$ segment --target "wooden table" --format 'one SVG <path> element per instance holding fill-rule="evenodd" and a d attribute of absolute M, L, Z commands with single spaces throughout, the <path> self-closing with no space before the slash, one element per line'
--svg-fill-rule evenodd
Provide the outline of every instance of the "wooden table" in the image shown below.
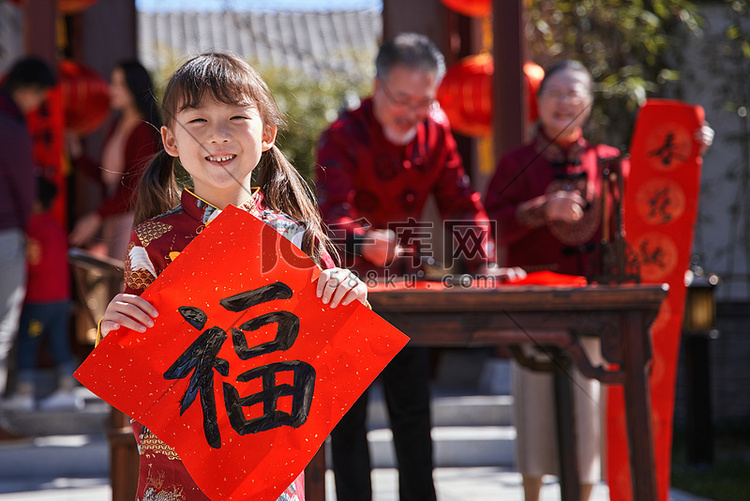
<path fill-rule="evenodd" d="M 417 288 L 391 287 L 371 290 L 369 299 L 374 311 L 412 338 L 412 343 L 423 346 L 468 347 L 500 345 L 513 347 L 534 341 L 555 355 L 555 391 L 558 407 L 559 446 L 561 463 L 561 497 L 563 501 L 577 501 L 579 489 L 570 379 L 565 372 L 566 364 L 574 363 L 585 376 L 595 378 L 606 384 L 620 384 L 624 386 L 628 438 L 634 500 L 656 501 L 657 495 L 648 375 L 651 358 L 649 329 L 667 292 L 667 286 L 641 285 L 588 286 L 584 287 L 511 285 L 494 288 L 476 288 L 430 282 Z M 322 446 L 320 451 L 307 468 L 308 501 L 325 500 L 325 458 Z M 603 359 L 619 365 L 617 372 L 591 366 L 578 340 L 586 336 L 600 337 Z"/>

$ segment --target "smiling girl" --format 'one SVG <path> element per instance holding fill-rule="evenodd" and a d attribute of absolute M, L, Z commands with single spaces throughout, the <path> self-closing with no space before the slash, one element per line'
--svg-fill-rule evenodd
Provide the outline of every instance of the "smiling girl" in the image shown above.
<path fill-rule="evenodd" d="M 226 207 L 232 205 L 252 213 L 297 245 L 324 270 L 318 279 L 317 292 L 322 301 L 332 307 L 358 300 L 366 302 L 367 287 L 347 271 L 334 266 L 332 246 L 323 229 L 317 207 L 303 179 L 275 145 L 277 131 L 282 122 L 280 111 L 265 83 L 248 64 L 234 56 L 220 53 L 208 53 L 192 59 L 175 72 L 167 85 L 162 104 L 164 125 L 160 130 L 164 149 L 149 166 L 142 179 L 136 211 L 136 226 L 131 236 L 125 267 L 125 290 L 111 301 L 100 324 L 102 336 L 123 326 L 143 332 L 154 325 L 153 320 L 158 314 L 151 304 L 139 296 L 206 225 Z M 137 500 L 167 499 L 198 501 L 209 499 L 197 486 L 174 451 L 135 420 L 133 426 L 141 457 Z M 301 474 L 279 499 L 286 501 L 305 499 Z M 193 186 L 180 191 L 175 178 L 175 166 L 179 162 L 191 178 Z M 251 176 L 257 167 L 258 189 L 251 188 Z"/>

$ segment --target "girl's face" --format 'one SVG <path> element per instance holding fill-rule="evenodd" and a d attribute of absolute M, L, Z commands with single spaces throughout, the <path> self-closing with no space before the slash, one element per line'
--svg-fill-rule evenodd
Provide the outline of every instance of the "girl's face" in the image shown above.
<path fill-rule="evenodd" d="M 539 118 L 547 136 L 559 142 L 566 143 L 577 139 L 581 133 L 581 129 L 590 114 L 590 106 L 592 98 L 590 92 L 590 82 L 587 75 L 579 71 L 564 69 L 552 75 L 545 84 L 538 97 Z"/>
<path fill-rule="evenodd" d="M 110 106 L 114 110 L 121 111 L 131 107 L 134 108 L 136 107 L 135 99 L 127 84 L 124 69 L 117 67 L 112 72 L 109 86 Z"/>
<path fill-rule="evenodd" d="M 273 146 L 276 134 L 276 126 L 264 127 L 256 105 L 227 104 L 207 96 L 199 107 L 184 109 L 176 113 L 170 127 L 161 127 L 162 138 L 166 152 L 173 157 L 179 157 L 183 166 L 193 179 L 195 194 L 222 209 L 228 204 L 239 205 L 247 201 L 250 191 L 251 174 L 261 158 L 261 154 Z"/>

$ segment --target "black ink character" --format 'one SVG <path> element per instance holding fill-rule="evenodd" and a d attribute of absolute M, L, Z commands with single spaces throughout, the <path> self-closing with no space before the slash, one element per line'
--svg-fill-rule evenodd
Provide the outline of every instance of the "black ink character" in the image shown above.
<path fill-rule="evenodd" d="M 671 131 L 666 134 L 664 144 L 657 149 L 653 150 L 648 154 L 650 157 L 655 156 L 659 157 L 664 166 L 670 166 L 674 158 L 675 159 L 684 161 L 685 157 L 677 154 L 677 145 L 675 142 L 674 132 Z"/>
<path fill-rule="evenodd" d="M 648 215 L 652 219 L 661 219 L 662 224 L 670 221 L 672 217 L 669 211 L 672 201 L 670 189 L 665 187 L 656 191 L 648 202 L 650 210 Z"/>
<path fill-rule="evenodd" d="M 649 265 L 654 265 L 661 269 L 666 269 L 666 252 L 660 247 L 656 247 L 652 249 L 649 249 L 649 242 L 645 240 L 641 242 L 640 249 L 640 253 L 642 257 L 642 262 Z"/>
<path fill-rule="evenodd" d="M 237 328 L 232 328 L 232 338 L 235 350 L 239 358 L 243 360 L 276 351 L 283 351 L 289 349 L 295 341 L 299 332 L 299 318 L 290 312 L 279 311 L 265 314 L 245 322 Z M 278 299 L 288 299 L 292 297 L 292 291 L 287 285 L 280 282 L 275 283 L 254 290 L 241 293 L 221 300 L 220 304 L 230 311 L 237 312 L 245 310 L 262 303 Z M 253 347 L 249 347 L 244 332 L 253 331 L 272 323 L 278 323 L 276 338 L 272 341 L 261 344 Z"/>
<path fill-rule="evenodd" d="M 238 376 L 237 381 L 247 382 L 261 377 L 263 391 L 241 398 L 236 388 L 227 383 L 223 384 L 225 404 L 232 428 L 241 435 L 266 431 L 283 426 L 291 426 L 296 428 L 304 424 L 309 414 L 314 390 L 315 370 L 311 365 L 301 361 L 289 361 L 265 365 L 249 370 Z M 261 404 L 263 408 L 262 416 L 251 419 L 246 418 L 243 408 Z M 292 396 L 292 411 L 288 413 L 278 409 L 278 399 L 285 396 Z M 291 371 L 293 375 L 293 384 L 285 384 L 277 385 L 276 380 L 277 373 Z"/>
<path fill-rule="evenodd" d="M 218 327 L 213 327 L 203 332 L 163 375 L 164 379 L 182 379 L 186 377 L 192 372 L 187 390 L 180 401 L 180 416 L 195 402 L 196 394 L 201 393 L 201 405 L 203 413 L 204 434 L 209 445 L 214 448 L 220 448 L 221 442 L 217 419 L 213 380 L 214 369 L 226 378 L 229 374 L 229 362 L 217 356 L 227 336 L 226 332 Z M 201 330 L 205 324 L 207 317 L 202 310 L 191 307 L 179 307 L 179 311 L 188 323 Z"/>
<path fill-rule="evenodd" d="M 315 372 L 313 367 L 303 361 L 287 361 L 254 368 L 239 375 L 236 381 L 245 382 L 262 377 L 263 391 L 246 397 L 240 397 L 238 391 L 229 383 L 223 382 L 225 405 L 232 426 L 239 434 L 255 433 L 286 425 L 300 427 L 307 419 L 313 395 Z M 217 356 L 228 335 L 223 329 L 215 326 L 203 332 L 164 374 L 164 379 L 182 379 L 190 376 L 189 386 L 180 401 L 180 416 L 194 403 L 197 393 L 201 394 L 204 433 L 210 447 L 221 448 L 221 439 L 217 421 L 213 369 L 226 378 L 229 374 L 229 362 Z M 231 330 L 235 353 L 242 361 L 276 351 L 288 350 L 294 343 L 300 330 L 299 317 L 287 311 L 277 311 L 258 316 Z M 259 304 L 279 299 L 290 299 L 293 295 L 292 289 L 281 281 L 219 300 L 220 305 L 231 312 L 241 312 Z M 249 347 L 245 333 L 257 330 L 271 323 L 277 323 L 277 334 L 273 341 Z M 198 308 L 183 305 L 178 310 L 187 323 L 201 331 L 208 320 L 206 313 Z M 247 420 L 242 407 L 250 407 L 259 403 L 263 404 L 263 416 Z M 292 396 L 292 409 L 290 414 L 277 409 L 278 398 Z M 276 373 L 292 371 L 293 384 L 276 385 Z"/>

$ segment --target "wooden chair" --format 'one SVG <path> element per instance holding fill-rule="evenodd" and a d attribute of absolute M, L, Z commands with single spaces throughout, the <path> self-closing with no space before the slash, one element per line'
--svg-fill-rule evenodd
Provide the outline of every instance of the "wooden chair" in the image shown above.
<path fill-rule="evenodd" d="M 71 248 L 67 257 L 73 268 L 73 279 L 82 316 L 86 320 L 88 330 L 95 329 L 108 301 L 122 289 L 124 264 L 121 260 L 98 256 L 80 248 Z M 131 501 L 135 499 L 138 480 L 139 457 L 135 439 L 132 432 L 129 417 L 112 406 L 105 428 L 110 446 L 110 479 L 113 501 Z"/>

